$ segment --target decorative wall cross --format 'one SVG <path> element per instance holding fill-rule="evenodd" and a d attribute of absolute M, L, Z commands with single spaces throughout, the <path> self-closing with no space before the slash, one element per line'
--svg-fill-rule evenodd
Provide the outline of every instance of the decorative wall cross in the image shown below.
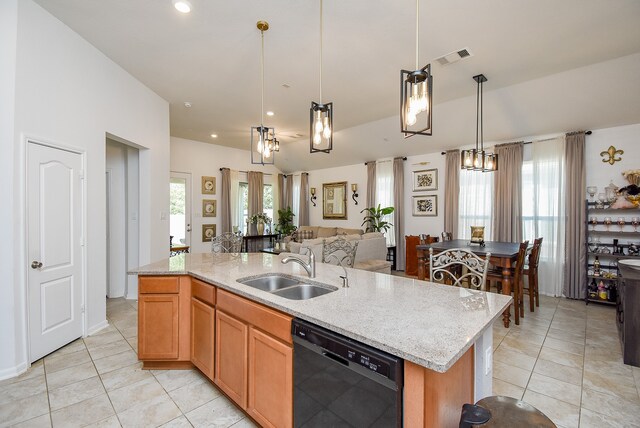
<path fill-rule="evenodd" d="M 602 162 L 607 162 L 612 165 L 616 162 L 622 160 L 621 156 L 616 158 L 616 155 L 620 155 L 624 154 L 624 150 L 617 150 L 614 146 L 610 146 L 607 151 L 602 151 L 600 154 L 601 157 L 603 157 Z"/>

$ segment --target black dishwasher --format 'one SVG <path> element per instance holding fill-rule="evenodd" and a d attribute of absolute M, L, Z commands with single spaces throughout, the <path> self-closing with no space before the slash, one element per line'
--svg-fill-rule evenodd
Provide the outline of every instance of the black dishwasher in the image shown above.
<path fill-rule="evenodd" d="M 294 344 L 294 427 L 312 428 L 317 427 L 402 427 L 403 360 L 397 357 L 300 319 L 294 319 L 292 326 L 292 333 Z"/>

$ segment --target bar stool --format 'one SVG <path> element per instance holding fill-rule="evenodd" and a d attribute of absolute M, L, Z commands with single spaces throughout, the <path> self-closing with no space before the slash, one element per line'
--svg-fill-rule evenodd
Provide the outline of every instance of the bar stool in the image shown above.
<path fill-rule="evenodd" d="M 526 402 L 509 397 L 501 396 L 491 396 L 480 400 L 475 405 L 469 404 L 464 404 L 459 425 L 460 428 L 468 428 L 480 426 L 484 428 L 509 428 L 514 427 L 525 428 L 529 427 L 550 428 L 556 428 L 556 425 L 545 415 L 537 409 Z"/>

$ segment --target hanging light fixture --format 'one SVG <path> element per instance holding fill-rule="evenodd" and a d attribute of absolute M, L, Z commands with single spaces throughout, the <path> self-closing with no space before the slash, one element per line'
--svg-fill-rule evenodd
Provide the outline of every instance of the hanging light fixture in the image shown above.
<path fill-rule="evenodd" d="M 310 153 L 314 153 L 321 152 L 328 153 L 332 150 L 333 132 L 333 103 L 322 103 L 322 51 L 323 17 L 323 0 L 320 0 L 320 56 L 319 79 L 319 94 L 320 102 L 318 103 L 312 101 L 310 111 Z"/>
<path fill-rule="evenodd" d="M 261 121 L 259 126 L 251 127 L 251 164 L 269 165 L 274 164 L 274 151 L 279 151 L 279 142 L 277 145 L 277 150 L 275 150 L 275 131 L 273 127 L 268 127 L 264 126 L 264 32 L 269 29 L 269 24 L 265 21 L 258 21 L 256 24 L 261 33 Z"/>
<path fill-rule="evenodd" d="M 490 152 L 485 152 L 483 141 L 483 83 L 488 80 L 482 73 L 473 77 L 477 84 L 477 93 L 476 138 L 476 142 L 475 149 L 463 150 L 461 154 L 461 168 L 464 169 L 486 172 L 492 172 L 498 170 L 498 155 Z"/>
<path fill-rule="evenodd" d="M 431 65 L 429 64 L 419 69 L 419 0 L 416 0 L 416 69 L 413 71 L 401 70 L 401 107 L 400 111 L 401 125 L 401 130 L 404 134 L 405 138 L 418 134 L 423 135 L 432 135 L 432 95 L 433 77 L 431 73 Z"/>

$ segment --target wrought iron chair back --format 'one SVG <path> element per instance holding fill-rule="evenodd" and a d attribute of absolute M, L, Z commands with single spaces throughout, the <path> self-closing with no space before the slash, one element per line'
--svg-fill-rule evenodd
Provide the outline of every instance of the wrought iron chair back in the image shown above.
<path fill-rule="evenodd" d="M 487 274 L 488 266 L 491 254 L 487 253 L 484 259 L 476 255 L 472 251 L 462 248 L 449 249 L 434 255 L 433 248 L 430 248 L 430 281 L 448 283 L 455 286 L 462 286 L 463 282 L 468 281 L 469 288 L 480 289 L 484 288 Z"/>
<path fill-rule="evenodd" d="M 340 266 L 353 268 L 354 266 L 356 253 L 358 242 L 356 241 L 348 241 L 342 238 L 339 238 L 328 243 L 323 239 L 322 262 L 327 263 L 334 264 L 330 261 L 333 260 Z"/>
<path fill-rule="evenodd" d="M 237 253 L 241 252 L 242 242 L 242 237 L 230 232 L 225 232 L 211 239 L 211 251 L 214 253 Z"/>

